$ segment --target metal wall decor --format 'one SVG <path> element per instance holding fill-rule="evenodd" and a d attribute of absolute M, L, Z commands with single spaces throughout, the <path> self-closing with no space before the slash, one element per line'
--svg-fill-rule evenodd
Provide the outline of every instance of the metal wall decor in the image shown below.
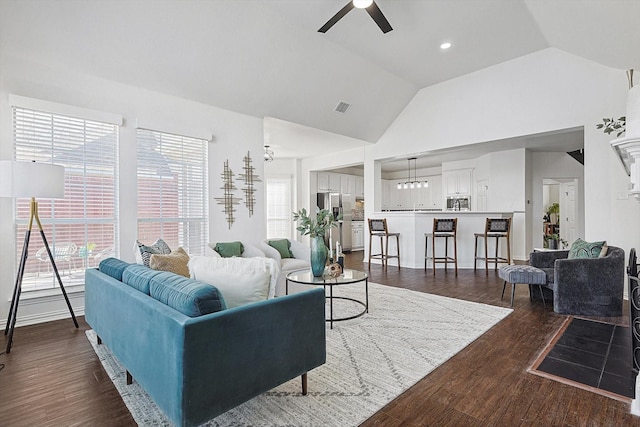
<path fill-rule="evenodd" d="M 233 178 L 234 174 L 230 168 L 229 169 L 228 158 L 224 164 L 223 172 L 222 173 L 223 185 L 221 188 L 223 191 L 223 197 L 216 197 L 217 203 L 223 205 L 223 212 L 225 213 L 229 228 L 230 230 L 235 220 L 234 214 L 235 210 L 234 206 L 240 203 L 240 199 L 232 196 L 236 188 L 233 182 Z"/>
<path fill-rule="evenodd" d="M 244 166 L 243 165 L 244 173 L 240 174 L 238 180 L 244 181 L 244 187 L 241 189 L 244 193 L 244 202 L 249 212 L 250 217 L 253 215 L 254 207 L 256 201 L 255 196 L 256 190 L 253 183 L 261 181 L 258 176 L 254 174 L 255 169 L 252 163 L 250 152 L 247 152 L 247 155 L 243 158 Z"/>

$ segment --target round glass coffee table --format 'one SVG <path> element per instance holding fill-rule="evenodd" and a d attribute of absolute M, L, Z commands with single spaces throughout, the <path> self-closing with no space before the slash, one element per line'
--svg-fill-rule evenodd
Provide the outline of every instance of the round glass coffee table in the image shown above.
<path fill-rule="evenodd" d="M 314 277 L 310 269 L 307 268 L 293 271 L 286 276 L 286 294 L 288 294 L 289 282 L 292 282 L 307 285 L 322 285 L 326 291 L 329 286 L 329 294 L 326 298 L 330 304 L 330 313 L 328 321 L 332 330 L 333 322 L 349 320 L 359 317 L 368 312 L 368 274 L 361 271 L 349 269 L 344 269 L 342 274 L 336 278 L 325 275 L 321 277 Z M 363 301 L 353 298 L 333 295 L 333 287 L 352 284 L 364 281 L 365 287 L 365 300 Z M 351 301 L 364 307 L 362 311 L 354 315 L 346 317 L 335 318 L 333 311 L 333 301 L 338 299 Z"/>

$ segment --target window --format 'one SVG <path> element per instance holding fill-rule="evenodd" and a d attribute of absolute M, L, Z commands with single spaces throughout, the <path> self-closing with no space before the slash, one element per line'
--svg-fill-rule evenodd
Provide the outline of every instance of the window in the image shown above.
<path fill-rule="evenodd" d="M 118 213 L 117 201 L 118 169 L 117 165 L 118 125 L 19 107 L 13 107 L 13 128 L 15 160 L 58 164 L 65 167 L 65 198 L 60 200 L 39 200 L 38 210 L 45 234 L 64 285 L 84 284 L 84 269 L 97 265 L 101 259 L 116 254 L 117 242 Z M 51 263 L 35 226 L 30 241 L 28 258 L 23 279 L 22 291 L 54 288 L 58 285 Z M 19 261 L 30 212 L 30 199 L 17 199 L 16 204 L 16 254 Z"/>
<path fill-rule="evenodd" d="M 274 176 L 266 179 L 267 234 L 267 238 L 291 238 L 292 230 L 291 183 L 291 176 Z"/>
<path fill-rule="evenodd" d="M 208 145 L 206 140 L 142 129 L 138 129 L 137 138 L 138 238 L 143 243 L 150 244 L 160 237 L 173 249 L 182 246 L 189 254 L 204 254 L 204 249 L 208 239 L 208 220 L 207 151 Z"/>

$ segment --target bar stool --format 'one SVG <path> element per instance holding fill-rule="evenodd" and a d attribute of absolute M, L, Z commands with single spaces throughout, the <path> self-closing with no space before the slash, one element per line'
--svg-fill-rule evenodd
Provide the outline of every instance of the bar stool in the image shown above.
<path fill-rule="evenodd" d="M 388 230 L 386 218 L 382 219 L 373 219 L 369 218 L 368 220 L 370 237 L 369 240 L 369 270 L 371 266 L 371 259 L 381 259 L 383 267 L 386 269 L 388 265 L 388 260 L 391 258 L 397 258 L 398 262 L 398 267 L 400 270 L 400 258 L 399 233 L 389 233 Z M 375 236 L 380 237 L 380 247 L 381 253 L 377 254 L 372 254 L 372 241 Z M 389 241 L 389 237 L 396 237 L 396 249 L 397 247 L 396 255 L 389 255 L 388 249 Z M 384 246 L 383 243 L 383 238 L 384 240 Z"/>
<path fill-rule="evenodd" d="M 498 263 L 505 263 L 510 266 L 511 262 L 510 251 L 510 230 L 511 218 L 501 218 L 497 219 L 491 218 L 486 218 L 485 233 L 474 233 L 475 238 L 474 253 L 474 271 L 476 271 L 477 263 L 478 260 L 485 260 L 485 270 L 488 275 L 488 267 L 489 263 L 494 263 L 495 270 L 497 270 Z M 499 257 L 499 238 L 506 238 L 507 250 L 507 258 Z M 488 256 L 488 240 L 491 238 L 495 238 L 495 253 L 493 257 Z M 478 257 L 478 238 L 484 238 L 484 257 Z"/>
<path fill-rule="evenodd" d="M 453 263 L 455 266 L 455 275 L 457 276 L 458 272 L 457 253 L 457 218 L 442 219 L 434 218 L 432 233 L 425 233 L 425 271 L 427 268 L 427 260 L 432 259 L 433 273 L 435 276 L 436 263 L 444 263 L 446 272 L 449 263 Z M 436 257 L 436 248 L 435 246 L 436 238 L 444 238 L 445 242 L 444 257 Z M 448 244 L 449 238 L 453 238 L 454 253 L 452 258 L 450 257 L 448 251 Z M 432 244 L 432 256 L 428 257 L 428 243 L 431 238 Z"/>

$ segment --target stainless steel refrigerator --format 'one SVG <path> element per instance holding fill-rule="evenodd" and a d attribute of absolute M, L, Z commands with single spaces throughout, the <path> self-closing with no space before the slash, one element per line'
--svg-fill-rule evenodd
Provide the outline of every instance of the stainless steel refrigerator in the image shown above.
<path fill-rule="evenodd" d="M 339 241 L 343 251 L 351 251 L 351 206 L 347 210 L 343 208 L 343 196 L 339 193 L 328 193 L 317 193 L 317 206 L 321 209 L 326 209 L 333 213 L 334 217 L 338 220 L 338 227 L 333 229 L 329 237 L 329 232 L 325 237 L 325 241 L 328 247 L 332 248 L 335 258 L 336 242 Z"/>

